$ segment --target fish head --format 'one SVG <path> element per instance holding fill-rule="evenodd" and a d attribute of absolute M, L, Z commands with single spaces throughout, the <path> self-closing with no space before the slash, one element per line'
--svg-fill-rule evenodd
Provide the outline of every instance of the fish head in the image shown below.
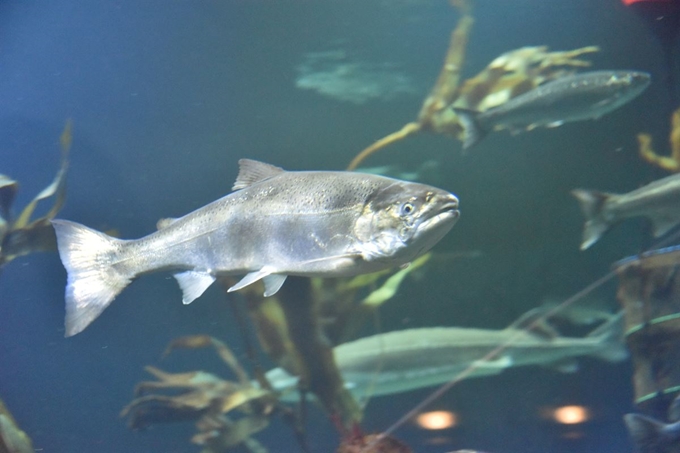
<path fill-rule="evenodd" d="M 458 200 L 453 194 L 431 186 L 403 181 L 395 180 L 390 184 L 375 191 L 367 201 L 355 225 L 355 235 L 358 241 L 357 245 L 362 256 L 367 261 L 386 261 L 393 265 L 400 265 L 409 262 L 430 249 L 451 229 L 459 217 Z"/>
<path fill-rule="evenodd" d="M 607 86 L 612 93 L 616 93 L 617 97 L 624 99 L 627 101 L 637 96 L 648 87 L 651 81 L 651 77 L 648 73 L 637 71 L 615 71 L 611 73 L 609 78 L 606 83 Z"/>

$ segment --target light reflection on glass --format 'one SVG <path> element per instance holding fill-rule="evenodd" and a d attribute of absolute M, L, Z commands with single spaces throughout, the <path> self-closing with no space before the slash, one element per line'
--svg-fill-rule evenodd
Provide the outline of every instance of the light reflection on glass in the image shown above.
<path fill-rule="evenodd" d="M 590 419 L 590 413 L 587 407 L 575 405 L 571 405 L 567 406 L 564 406 L 554 409 L 552 416 L 555 422 L 562 424 L 577 424 L 582 423 Z"/>
<path fill-rule="evenodd" d="M 450 411 L 430 411 L 432 412 L 421 413 L 416 419 L 416 424 L 423 429 L 432 430 L 438 430 L 451 428 L 457 424 L 457 419 L 456 414 Z"/>

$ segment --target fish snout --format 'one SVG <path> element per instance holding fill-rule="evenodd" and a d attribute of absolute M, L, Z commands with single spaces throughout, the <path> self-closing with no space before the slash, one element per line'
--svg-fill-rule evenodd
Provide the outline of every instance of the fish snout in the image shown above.
<path fill-rule="evenodd" d="M 651 74 L 644 72 L 631 72 L 629 75 L 631 84 L 639 86 L 647 86 L 651 81 Z"/>
<path fill-rule="evenodd" d="M 456 216 L 459 215 L 459 202 L 458 198 L 454 195 L 450 193 L 446 193 L 446 195 L 442 197 L 441 204 L 441 212 L 453 212 Z"/>

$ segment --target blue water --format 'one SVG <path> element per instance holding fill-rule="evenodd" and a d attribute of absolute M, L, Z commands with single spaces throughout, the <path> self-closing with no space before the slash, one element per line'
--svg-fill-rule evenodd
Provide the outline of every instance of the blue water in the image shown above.
<path fill-rule="evenodd" d="M 16 208 L 23 206 L 51 181 L 58 167 L 58 138 L 67 117 L 75 122 L 67 202 L 59 216 L 103 230 L 116 228 L 122 237 L 137 238 L 154 230 L 158 218 L 180 216 L 229 192 L 241 157 L 259 159 L 289 169 L 343 169 L 354 155 L 375 140 L 415 119 L 423 99 L 436 79 L 457 14 L 445 1 L 349 0 L 337 1 L 148 1 L 62 2 L 2 1 L 0 9 L 0 172 L 22 182 Z M 448 324 L 500 329 L 548 295 L 567 296 L 609 271 L 610 264 L 651 244 L 647 223 L 633 220 L 613 230 L 588 252 L 578 251 L 583 218 L 568 192 L 576 186 L 626 192 L 663 175 L 638 159 L 635 132 L 652 132 L 657 148 L 666 149 L 668 101 L 664 85 L 654 83 L 640 98 L 602 119 L 519 135 L 493 134 L 464 157 L 458 141 L 425 133 L 393 146 L 372 158 L 366 165 L 398 164 L 415 169 L 424 158 L 438 160 L 440 173 L 436 184 L 460 196 L 462 218 L 436 251 L 482 251 L 481 258 L 458 261 L 406 286 L 383 310 L 383 330 Z M 176 372 L 204 368 L 228 375 L 211 354 L 184 352 L 159 363 L 160 355 L 171 338 L 200 332 L 219 337 L 243 357 L 241 338 L 222 293 L 213 287 L 195 303 L 183 307 L 178 286 L 167 273 L 145 276 L 126 289 L 95 323 L 78 336 L 63 339 L 63 293 L 66 276 L 57 254 L 31 254 L 8 264 L 0 277 L 0 394 L 38 451 L 60 453 L 89 452 L 199 452 L 190 442 L 192 424 L 159 426 L 142 433 L 129 431 L 118 415 L 149 363 Z M 396 433 L 417 451 L 432 453 L 468 448 L 501 453 L 576 452 L 625 452 L 631 450 L 621 417 L 632 410 L 630 363 L 611 365 L 584 358 L 578 374 L 566 375 L 536 367 L 512 370 L 500 376 L 463 382 L 435 404 L 436 408 L 455 408 L 463 418 L 459 428 L 432 435 L 410 424 Z M 658 46 L 643 22 L 615 0 L 563 2 L 479 0 L 464 73 L 472 77 L 499 54 L 525 45 L 547 45 L 555 51 L 600 44 L 602 51 L 591 58 L 596 69 L 634 69 L 648 71 L 656 78 L 665 71 Z M 413 91 L 354 104 L 295 87 L 299 69 L 308 53 L 339 50 L 360 61 L 386 63 L 409 80 Z M 420 391 L 371 400 L 364 420 L 367 430 L 382 431 L 429 393 Z M 595 409 L 596 418 L 579 429 L 578 440 L 563 437 L 568 430 L 540 419 L 539 408 L 564 404 L 587 404 Z M 308 424 L 313 452 L 333 452 L 338 440 L 331 423 L 315 408 Z M 256 437 L 273 452 L 299 451 L 291 431 L 278 420 Z M 615 284 L 604 287 L 597 295 L 615 306 Z"/>

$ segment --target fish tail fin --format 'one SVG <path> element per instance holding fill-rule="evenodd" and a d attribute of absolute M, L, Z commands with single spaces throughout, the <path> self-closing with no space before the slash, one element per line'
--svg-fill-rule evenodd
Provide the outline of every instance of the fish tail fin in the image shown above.
<path fill-rule="evenodd" d="M 486 136 L 487 132 L 482 126 L 478 118 L 479 112 L 473 110 L 453 107 L 453 110 L 457 115 L 461 125 L 464 129 L 463 150 L 467 150 L 479 142 Z"/>
<path fill-rule="evenodd" d="M 594 354 L 594 356 L 609 362 L 619 362 L 625 360 L 628 356 L 628 351 L 624 343 L 624 313 L 621 311 L 592 331 L 587 337 L 596 340 L 599 346 Z"/>
<path fill-rule="evenodd" d="M 105 263 L 111 259 L 103 260 L 102 257 L 114 257 L 120 253 L 120 246 L 124 241 L 117 239 L 74 222 L 62 220 L 51 220 L 56 233 L 59 253 L 63 264 L 69 274 L 65 295 L 66 305 L 65 336 L 69 337 L 82 331 L 97 317 L 130 282 L 134 275 L 125 275 L 111 265 Z"/>
<path fill-rule="evenodd" d="M 613 195 L 596 191 L 576 189 L 571 192 L 578 201 L 586 221 L 584 225 L 583 238 L 580 248 L 585 250 L 595 243 L 612 225 L 603 217 L 603 210 L 605 202 Z"/>
<path fill-rule="evenodd" d="M 664 424 L 652 418 L 639 414 L 632 413 L 624 415 L 624 420 L 633 443 L 642 451 L 657 451 L 648 449 L 651 446 L 659 446 L 663 444 L 664 432 Z"/>

